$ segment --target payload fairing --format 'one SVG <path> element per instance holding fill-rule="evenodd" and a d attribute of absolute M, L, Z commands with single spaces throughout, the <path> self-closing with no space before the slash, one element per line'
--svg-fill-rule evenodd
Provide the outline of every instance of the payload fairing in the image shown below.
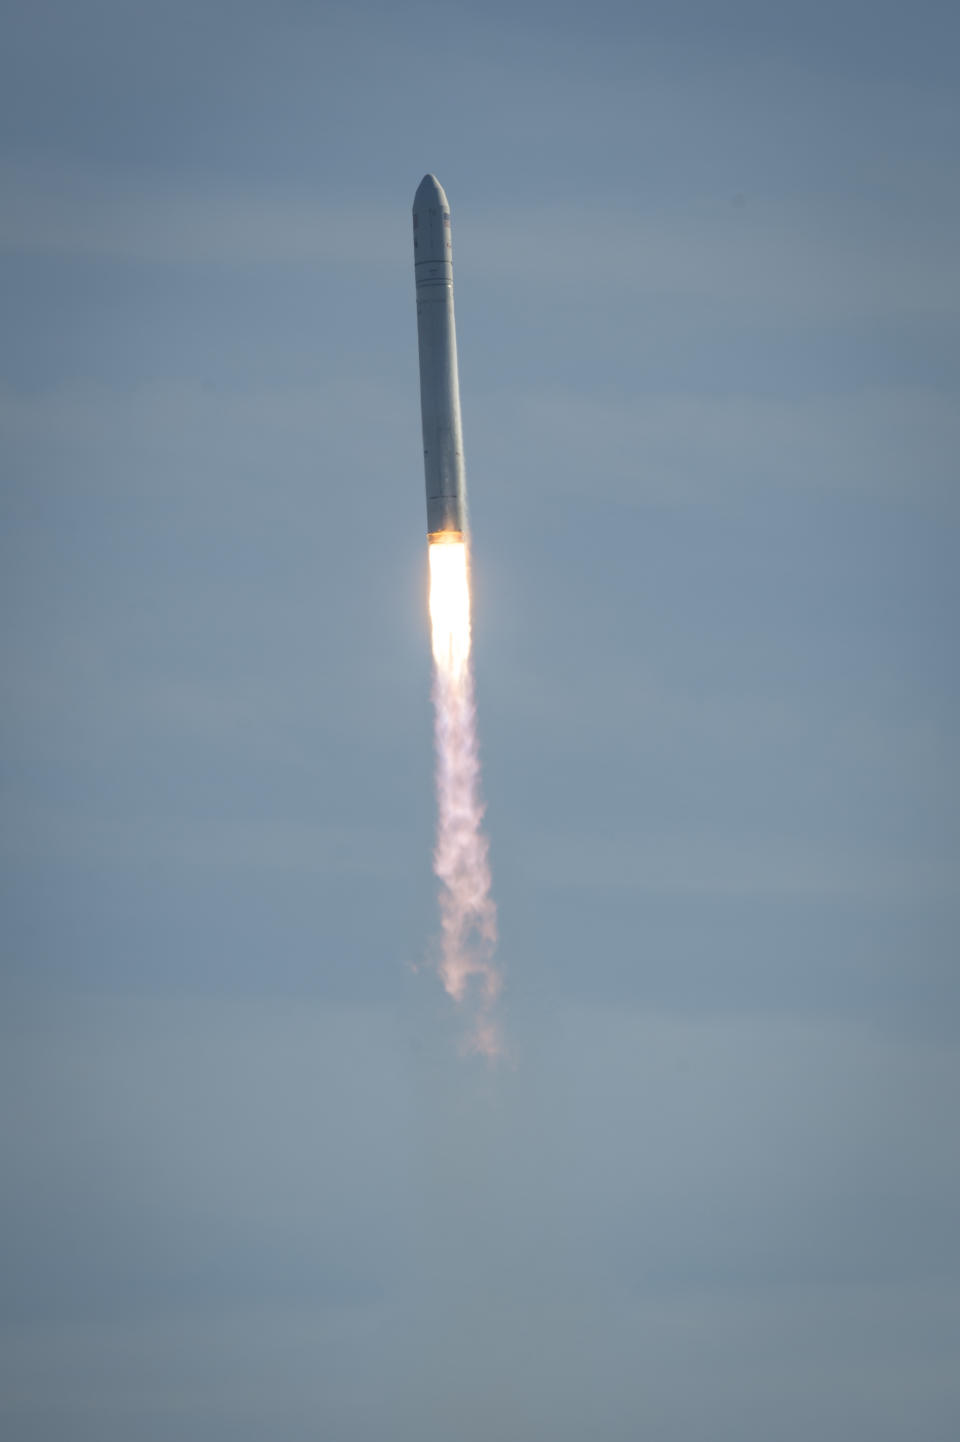
<path fill-rule="evenodd" d="M 444 190 L 432 174 L 426 175 L 417 190 L 413 207 L 413 221 L 422 423 L 427 504 L 427 532 L 431 542 L 466 539 L 467 511 L 454 312 L 450 210 Z"/>

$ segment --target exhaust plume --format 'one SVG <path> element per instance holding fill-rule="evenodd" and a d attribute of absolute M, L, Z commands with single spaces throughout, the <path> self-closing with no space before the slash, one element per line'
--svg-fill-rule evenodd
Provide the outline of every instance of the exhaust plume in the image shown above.
<path fill-rule="evenodd" d="M 484 809 L 480 789 L 480 771 L 471 662 L 471 624 L 467 546 L 455 532 L 449 540 L 434 539 L 429 546 L 436 755 L 437 823 L 434 869 L 440 884 L 441 948 L 439 971 L 445 990 L 458 1003 L 469 1001 L 475 1010 L 468 1048 L 491 1058 L 500 1052 L 499 1030 L 493 1012 L 501 984 L 501 975 L 493 960 L 497 937 L 496 909 L 492 898 L 487 839 L 482 828 Z"/>

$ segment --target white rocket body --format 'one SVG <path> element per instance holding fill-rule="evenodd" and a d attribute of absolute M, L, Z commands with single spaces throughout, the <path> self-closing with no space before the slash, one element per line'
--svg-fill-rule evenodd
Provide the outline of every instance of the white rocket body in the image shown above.
<path fill-rule="evenodd" d="M 444 190 L 432 174 L 424 177 L 414 197 L 413 218 L 422 425 L 427 507 L 427 534 L 432 538 L 458 539 L 467 533 L 466 488 L 460 406 L 454 310 L 450 210 Z"/>

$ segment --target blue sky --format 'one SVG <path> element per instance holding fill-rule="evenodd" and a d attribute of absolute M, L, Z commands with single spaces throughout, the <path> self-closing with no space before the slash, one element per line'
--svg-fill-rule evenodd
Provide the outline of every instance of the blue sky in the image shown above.
<path fill-rule="evenodd" d="M 958 132 L 955 19 L 949 6 L 180 4 L 81 2 L 7 6 L 0 72 L 0 434 L 3 438 L 4 760 L 0 1417 L 5 1438 L 22 1439 L 486 1439 L 953 1440 L 960 1422 L 958 1212 L 957 764 Z M 452 201 L 463 408 L 471 503 L 480 724 L 511 1061 L 495 1072 L 457 1055 L 458 1023 L 423 964 L 436 932 L 425 552 L 409 205 L 429 169 Z"/>

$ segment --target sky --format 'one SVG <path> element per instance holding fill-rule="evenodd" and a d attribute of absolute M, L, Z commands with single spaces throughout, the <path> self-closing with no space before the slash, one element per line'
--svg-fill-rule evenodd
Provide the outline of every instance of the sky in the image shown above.
<path fill-rule="evenodd" d="M 0 399 L 3 626 L 0 1053 L 0 1430 L 9 1442 L 314 1442 L 581 1442 L 953 1441 L 960 1427 L 958 831 L 957 465 L 960 442 L 960 128 L 955 7 L 929 3 L 314 3 L 310 0 L 41 0 L 4 6 L 0 78 Z M 462 1023 L 429 969 L 436 944 L 429 649 L 410 204 L 427 170 L 451 199 L 464 430 L 470 490 L 479 718 L 508 1056 L 496 1068 L 461 1054 Z"/>

